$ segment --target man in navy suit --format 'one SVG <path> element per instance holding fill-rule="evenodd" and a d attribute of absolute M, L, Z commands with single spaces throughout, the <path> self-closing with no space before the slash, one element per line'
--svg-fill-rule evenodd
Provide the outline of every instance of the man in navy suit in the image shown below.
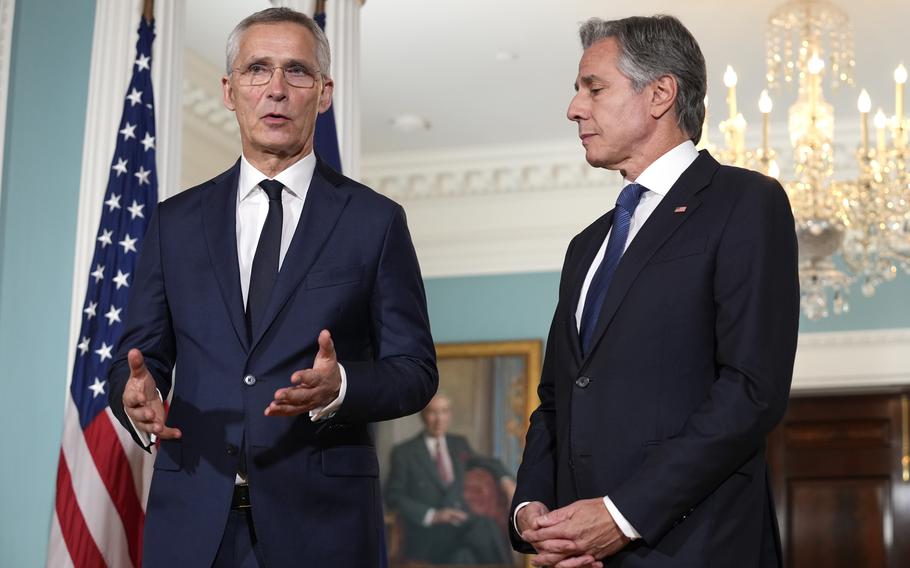
<path fill-rule="evenodd" d="M 797 338 L 799 299 L 794 222 L 786 195 L 776 180 L 742 169 L 719 165 L 707 152 L 696 152 L 705 113 L 706 69 L 700 47 L 685 27 L 674 17 L 660 16 L 609 21 L 593 18 L 581 26 L 582 56 L 568 118 L 576 123 L 589 164 L 621 172 L 625 183 L 614 208 L 575 237 L 567 249 L 539 390 L 540 405 L 532 415 L 512 509 L 512 541 L 517 550 L 536 553 L 533 564 L 563 568 L 582 566 L 637 567 L 780 566 L 782 561 L 765 455 L 765 438 L 783 416 L 788 398 Z"/>
<path fill-rule="evenodd" d="M 313 154 L 315 117 L 330 107 L 333 83 L 329 75 L 329 47 L 324 35 L 309 17 L 281 7 L 254 14 L 238 24 L 228 41 L 227 73 L 223 80 L 224 105 L 236 113 L 244 153 L 228 171 L 161 204 L 152 219 L 135 276 L 122 339 L 110 373 L 112 410 L 141 446 L 160 440 L 148 501 L 144 545 L 144 566 L 323 566 L 372 567 L 381 564 L 382 507 L 377 459 L 368 423 L 403 416 L 420 410 L 433 396 L 438 380 L 421 276 L 402 207 L 330 169 Z M 169 410 L 161 402 L 171 395 Z"/>

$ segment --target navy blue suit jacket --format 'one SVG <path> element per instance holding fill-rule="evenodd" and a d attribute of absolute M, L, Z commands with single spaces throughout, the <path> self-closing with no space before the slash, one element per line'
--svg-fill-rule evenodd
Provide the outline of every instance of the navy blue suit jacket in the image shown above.
<path fill-rule="evenodd" d="M 610 567 L 780 566 L 779 539 L 767 475 L 764 438 L 782 418 L 788 400 L 798 329 L 799 297 L 794 222 L 785 192 L 775 180 L 750 171 L 720 165 L 703 151 L 668 192 L 624 253 L 606 297 L 587 357 L 580 352 L 575 313 L 585 276 L 611 225 L 612 210 L 575 237 L 568 249 L 561 279 L 558 305 L 550 330 L 539 390 L 540 405 L 532 416 L 513 506 L 524 501 L 541 501 L 552 509 L 582 499 L 609 495 L 621 513 L 644 537 L 604 563 Z M 528 552 L 532 551 L 512 530 L 513 546 Z"/>
<path fill-rule="evenodd" d="M 421 276 L 402 207 L 318 162 L 299 221 L 260 327 L 247 339 L 237 257 L 235 218 L 239 162 L 220 176 L 168 199 L 157 208 L 143 245 L 125 321 L 125 330 L 109 375 L 111 408 L 129 430 L 121 399 L 129 371 L 125 356 L 129 348 L 140 348 L 163 396 L 174 390 L 166 424 L 182 429 L 182 439 L 162 441 L 156 458 L 147 509 L 144 566 L 209 566 L 214 558 L 227 520 L 241 445 L 246 449 L 254 525 L 267 566 L 377 566 L 383 517 L 377 459 L 368 423 L 403 416 L 422 409 L 435 392 L 438 380 Z M 263 413 L 278 388 L 288 386 L 293 371 L 312 367 L 319 331 L 330 329 L 338 357 L 347 372 L 347 393 L 340 411 L 328 422 L 312 423 L 306 414 L 295 417 L 266 417 Z M 243 380 L 249 374 L 257 379 L 251 386 Z"/>

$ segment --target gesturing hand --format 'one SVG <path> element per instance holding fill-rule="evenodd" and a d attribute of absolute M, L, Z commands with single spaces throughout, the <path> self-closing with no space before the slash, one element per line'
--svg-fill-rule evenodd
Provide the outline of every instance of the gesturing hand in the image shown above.
<path fill-rule="evenodd" d="M 290 380 L 293 386 L 279 389 L 274 393 L 274 399 L 265 410 L 265 416 L 292 416 L 327 406 L 338 396 L 341 384 L 341 376 L 333 343 L 330 332 L 324 329 L 320 333 L 318 340 L 319 349 L 312 368 L 297 371 L 292 374 Z"/>
<path fill-rule="evenodd" d="M 130 369 L 130 376 L 126 384 L 122 397 L 123 406 L 125 411 L 137 429 L 150 434 L 154 434 L 160 439 L 174 439 L 179 438 L 183 435 L 179 429 L 165 426 L 166 415 L 163 403 L 157 391 L 154 379 L 146 367 L 142 353 L 137 349 L 131 349 L 128 354 L 128 361 Z"/>

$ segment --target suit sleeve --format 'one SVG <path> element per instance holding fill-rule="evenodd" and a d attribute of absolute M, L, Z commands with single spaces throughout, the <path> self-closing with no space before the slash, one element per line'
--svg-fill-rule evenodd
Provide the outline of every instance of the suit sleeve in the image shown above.
<path fill-rule="evenodd" d="M 518 470 L 516 480 L 516 489 L 510 509 L 508 523 L 510 540 L 515 551 L 531 554 L 535 552 L 532 546 L 520 538 L 512 521 L 516 508 L 523 502 L 540 501 L 552 510 L 556 507 L 556 465 L 557 461 L 556 446 L 557 442 L 556 419 L 555 387 L 558 363 L 556 359 L 557 333 L 560 325 L 564 325 L 566 304 L 563 300 L 566 275 L 575 241 L 573 240 L 567 251 L 560 285 L 559 300 L 548 335 L 543 366 L 537 391 L 540 403 L 531 416 L 521 463 Z"/>
<path fill-rule="evenodd" d="M 404 212 L 397 204 L 383 239 L 370 306 L 374 359 L 369 361 L 341 361 L 347 373 L 348 384 L 344 402 L 334 420 L 369 422 L 392 419 L 415 413 L 423 408 L 435 394 L 438 384 L 434 344 L 430 331 L 425 292 L 417 258 L 407 226 Z"/>
<path fill-rule="evenodd" d="M 160 245 L 160 206 L 153 215 L 143 243 L 134 278 L 129 302 L 125 316 L 125 329 L 118 343 L 115 357 L 108 373 L 109 389 L 109 404 L 113 413 L 141 447 L 151 451 L 138 436 L 125 413 L 122 397 L 130 373 L 127 357 L 129 349 L 137 348 L 142 352 L 147 367 L 154 378 L 161 396 L 166 399 L 170 390 L 175 354 L 175 342 L 165 290 Z"/>
<path fill-rule="evenodd" d="M 421 501 L 413 496 L 416 480 L 412 478 L 414 472 L 407 452 L 408 448 L 404 446 L 399 446 L 393 449 L 390 462 L 390 470 L 384 493 L 390 510 L 395 511 L 411 524 L 421 525 L 427 512 L 433 505 Z"/>
<path fill-rule="evenodd" d="M 655 448 L 633 475 L 609 494 L 616 506 L 649 544 L 655 542 L 736 470 L 764 447 L 765 438 L 783 416 L 788 401 L 796 344 L 799 313 L 799 290 L 794 222 L 786 194 L 777 182 L 764 182 L 758 187 L 745 187 L 727 220 L 717 249 L 714 282 L 715 314 L 715 379 L 704 401 L 692 412 L 679 432 Z"/>

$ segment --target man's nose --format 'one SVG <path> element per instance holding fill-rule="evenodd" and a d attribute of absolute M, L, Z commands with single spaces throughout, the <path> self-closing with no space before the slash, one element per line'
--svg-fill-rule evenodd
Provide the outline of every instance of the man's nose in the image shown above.
<path fill-rule="evenodd" d="M 273 72 L 269 82 L 267 85 L 268 95 L 271 98 L 280 100 L 287 96 L 288 85 L 285 79 L 284 73 L 284 69 L 280 67 L 276 67 Z"/>
<path fill-rule="evenodd" d="M 588 111 L 588 107 L 581 92 L 579 90 L 573 97 L 567 110 L 567 118 L 571 121 L 577 122 L 587 117 Z"/>

